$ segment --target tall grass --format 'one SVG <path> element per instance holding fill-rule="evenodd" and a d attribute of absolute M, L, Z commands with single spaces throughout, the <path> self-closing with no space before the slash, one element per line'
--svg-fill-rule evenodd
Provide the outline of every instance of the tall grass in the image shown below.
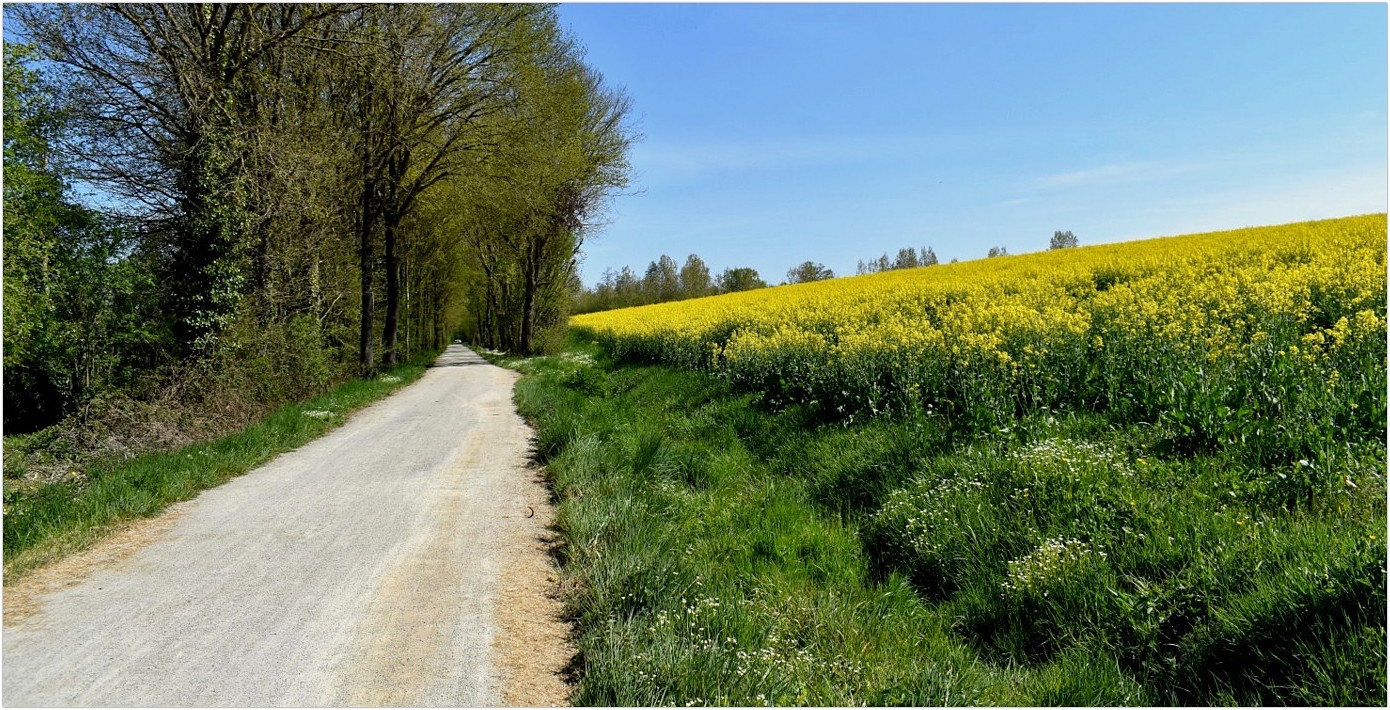
<path fill-rule="evenodd" d="M 1386 379 L 1385 214 L 1083 248 L 897 272 L 576 317 L 575 324 L 629 363 L 659 363 L 707 373 L 705 382 L 730 383 L 749 403 L 726 420 L 754 461 L 796 488 L 827 523 L 854 534 L 869 580 L 906 579 L 920 600 L 985 667 L 1077 682 L 1103 668 L 1109 698 L 1132 686 L 1154 703 L 1383 704 L 1386 699 Z M 583 429 L 583 417 L 567 414 L 569 430 Z"/>
<path fill-rule="evenodd" d="M 1269 471 L 1230 453 L 1181 451 L 1165 445 L 1173 432 L 1149 425 L 1119 424 L 1095 413 L 1040 411 L 993 430 L 927 414 L 831 424 L 810 406 L 771 407 L 763 394 L 732 391 L 729 381 L 707 373 L 614 363 L 596 343 L 576 338 L 565 355 L 513 363 L 528 373 L 517 386 L 517 404 L 537 428 L 537 445 L 559 494 L 569 611 L 578 623 L 582 673 L 576 705 L 910 705 L 1379 704 L 1385 703 L 1385 443 L 1359 443 L 1339 450 L 1338 481 L 1289 482 L 1326 475 L 1293 467 Z"/>

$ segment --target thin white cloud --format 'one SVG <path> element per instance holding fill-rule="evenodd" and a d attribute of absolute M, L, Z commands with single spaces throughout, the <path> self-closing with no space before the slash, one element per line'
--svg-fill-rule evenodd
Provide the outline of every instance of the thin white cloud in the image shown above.
<path fill-rule="evenodd" d="M 900 157 L 919 148 L 922 141 L 916 139 L 862 138 L 837 139 L 832 137 L 820 139 L 757 139 L 684 143 L 641 142 L 633 148 L 632 163 L 650 180 L 690 180 L 752 171 L 779 170 L 847 165 Z"/>
<path fill-rule="evenodd" d="M 1001 199 L 995 203 L 997 207 L 1016 207 L 1033 203 L 1040 199 L 1054 200 L 1061 193 L 1084 191 L 1114 185 L 1132 185 L 1169 178 L 1180 174 L 1193 172 L 1205 167 L 1194 163 L 1147 161 L 1112 162 L 1111 163 L 1029 177 L 1021 176 L 1010 191 L 1015 195 Z"/>
<path fill-rule="evenodd" d="M 1289 179 L 1261 184 L 1239 185 L 1198 194 L 1183 194 L 1156 201 L 1116 219 L 1118 223 L 1141 224 L 1140 231 L 1127 226 L 1098 241 L 1104 242 L 1123 241 L 1173 235 L 1341 217 L 1387 211 L 1387 178 L 1382 166 L 1364 165 L 1341 169 L 1310 172 Z"/>
<path fill-rule="evenodd" d="M 1154 172 L 1156 164 L 1143 162 L 1127 162 L 1103 165 L 1095 167 L 1051 174 L 1039 177 L 1033 180 L 1031 186 L 1036 189 L 1045 190 L 1085 186 L 1099 183 L 1130 182 L 1143 179 Z"/>
<path fill-rule="evenodd" d="M 1243 186 L 1199 197 L 1190 198 L 1176 206 L 1188 213 L 1195 224 L 1217 224 L 1235 227 L 1331 218 L 1387 211 L 1386 175 L 1382 166 L 1366 165 L 1303 174 L 1278 184 Z"/>
<path fill-rule="evenodd" d="M 1165 161 L 1140 161 L 1120 162 L 1054 173 L 1033 178 L 1027 186 L 1030 191 L 1043 191 L 1100 186 L 1112 184 L 1124 184 L 1148 182 L 1208 171 L 1219 165 L 1208 162 L 1169 160 Z"/>

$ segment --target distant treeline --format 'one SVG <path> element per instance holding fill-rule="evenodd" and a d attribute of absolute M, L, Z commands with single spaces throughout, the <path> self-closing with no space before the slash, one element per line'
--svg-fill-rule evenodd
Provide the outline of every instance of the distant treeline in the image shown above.
<path fill-rule="evenodd" d="M 663 254 L 658 260 L 650 262 L 640 279 L 629 267 L 605 270 L 598 284 L 592 290 L 577 283 L 572 284 L 574 295 L 573 313 L 581 314 L 769 287 L 755 269 L 744 267 L 726 269 L 713 279 L 705 260 L 691 253 L 682 267 L 673 258 Z M 909 247 L 900 248 L 892 259 L 887 252 L 876 258 L 858 261 L 856 273 L 860 275 L 936 265 L 939 259 L 931 246 L 919 248 Z M 784 283 L 802 283 L 835 278 L 834 272 L 819 262 L 805 261 L 789 269 Z M 1053 250 L 1078 246 L 1077 238 L 1069 231 L 1058 231 L 1052 237 L 1049 248 Z M 991 247 L 989 258 L 1008 254 L 1003 247 Z"/>
<path fill-rule="evenodd" d="M 857 274 L 861 275 L 893 270 L 935 265 L 939 262 L 933 249 L 929 246 L 918 250 L 911 247 L 905 247 L 898 250 L 896 257 L 891 260 L 886 252 L 876 259 L 871 259 L 867 261 L 860 260 L 857 265 Z"/>
<path fill-rule="evenodd" d="M 617 271 L 610 269 L 605 270 L 598 284 L 592 289 L 583 286 L 576 292 L 573 313 L 586 313 L 658 303 L 769 287 L 756 270 L 748 267 L 727 268 L 713 278 L 705 261 L 697 255 L 689 254 L 683 267 L 678 265 L 674 258 L 664 254 L 658 259 L 650 263 L 640 278 L 626 266 Z"/>
<path fill-rule="evenodd" d="M 72 432 L 187 430 L 220 419 L 243 422 L 284 401 L 307 397 L 353 374 L 369 374 L 463 336 L 481 344 L 523 352 L 539 351 L 566 321 L 577 258 L 594 213 L 628 181 L 629 101 L 583 61 L 584 49 L 562 29 L 554 6 L 522 4 L 154 4 L 6 4 L 4 61 L 4 433 L 32 432 L 75 415 Z M 179 410 L 162 425 L 133 422 L 155 410 Z"/>
<path fill-rule="evenodd" d="M 928 246 L 919 250 L 912 247 L 906 247 L 899 249 L 895 257 L 890 259 L 886 252 L 877 258 L 866 261 L 860 260 L 857 265 L 857 274 L 862 275 L 893 270 L 938 265 L 938 259 L 932 247 Z M 1079 239 L 1070 231 L 1056 230 L 1049 243 L 1049 250 L 1071 248 L 1079 246 Z M 1009 255 L 1007 249 L 1002 246 L 991 246 L 986 255 L 987 259 Z"/>

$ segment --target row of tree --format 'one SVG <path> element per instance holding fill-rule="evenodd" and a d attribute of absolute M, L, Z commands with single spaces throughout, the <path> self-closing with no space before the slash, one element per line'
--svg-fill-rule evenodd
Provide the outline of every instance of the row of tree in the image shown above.
<path fill-rule="evenodd" d="M 906 247 L 898 250 L 896 257 L 891 260 L 886 252 L 876 259 L 867 261 L 859 260 L 856 273 L 860 275 L 886 271 L 936 265 L 938 259 L 932 248 L 928 246 L 918 251 L 911 247 Z M 1071 231 L 1056 230 L 1050 241 L 1048 250 L 1053 250 L 1078 247 L 1079 241 Z M 994 258 L 1008 255 L 1006 247 L 994 246 L 987 251 L 986 258 Z"/>
<path fill-rule="evenodd" d="M 592 290 L 575 281 L 569 285 L 574 296 L 574 313 L 585 313 L 700 297 L 767 287 L 756 271 L 746 267 L 726 269 L 712 280 L 707 264 L 697 254 L 690 254 L 682 267 L 673 258 L 665 254 L 650 263 L 640 279 L 629 267 L 605 270 L 598 284 Z M 859 260 L 856 271 L 858 275 L 936 265 L 938 258 L 931 246 L 921 248 L 903 247 L 891 259 L 886 252 L 879 257 L 868 261 Z M 785 284 L 803 283 L 834 278 L 834 272 L 822 264 L 808 260 L 788 270 Z M 1054 232 L 1049 249 L 1077 247 L 1078 241 L 1071 231 Z M 989 258 L 1007 255 L 1005 247 L 990 247 Z"/>
<path fill-rule="evenodd" d="M 923 248 L 919 251 L 912 247 L 906 247 L 899 249 L 895 258 L 890 259 L 886 252 L 876 259 L 872 259 L 867 262 L 860 260 L 857 266 L 857 274 L 862 275 L 900 269 L 905 269 L 938 264 L 938 259 L 932 248 L 928 246 Z"/>
<path fill-rule="evenodd" d="M 554 6 L 473 4 L 74 4 L 5 6 L 6 21 L 25 44 L 5 44 L 4 364 L 5 432 L 36 429 L 78 409 L 95 392 L 112 388 L 137 391 L 148 372 L 199 360 L 258 370 L 267 379 L 313 373 L 300 387 L 271 387 L 277 396 L 299 396 L 353 372 L 369 372 L 439 346 L 461 330 L 483 345 L 532 352 L 566 319 L 579 250 L 606 197 L 627 186 L 630 103 L 583 62 L 583 48 L 561 30 Z M 79 200 L 76 187 L 95 191 Z"/>
<path fill-rule="evenodd" d="M 1056 250 L 1070 248 L 1074 248 L 1079 246 L 1079 239 L 1069 230 L 1057 230 L 1051 238 L 1049 244 L 1049 250 Z M 990 248 L 987 254 L 987 258 L 994 258 L 1008 255 L 1007 249 L 1002 246 L 995 246 Z"/>
<path fill-rule="evenodd" d="M 701 297 L 769 287 L 756 270 L 748 267 L 727 268 L 713 277 L 707 263 L 696 254 L 689 254 L 683 266 L 678 266 L 674 258 L 664 254 L 650 263 L 640 278 L 626 265 L 617 271 L 606 269 L 598 283 L 592 290 L 575 283 L 574 292 L 574 313 L 585 313 Z"/>

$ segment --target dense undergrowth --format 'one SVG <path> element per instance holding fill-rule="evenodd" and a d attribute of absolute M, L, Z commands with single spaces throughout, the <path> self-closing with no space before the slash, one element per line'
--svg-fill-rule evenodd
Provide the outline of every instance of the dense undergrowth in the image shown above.
<path fill-rule="evenodd" d="M 1318 460 L 1263 467 L 1237 449 L 1175 447 L 1181 422 L 1129 423 L 1081 409 L 1037 409 L 992 427 L 928 412 L 837 421 L 822 408 L 736 390 L 727 379 L 706 372 L 615 362 L 601 344 L 576 336 L 563 356 L 520 361 L 519 407 L 537 428 L 537 446 L 560 496 L 565 569 L 574 589 L 566 603 L 578 626 L 582 673 L 575 705 L 911 705 L 1385 704 L 1386 696 L 1385 446 L 1383 440 L 1341 442 Z"/>

